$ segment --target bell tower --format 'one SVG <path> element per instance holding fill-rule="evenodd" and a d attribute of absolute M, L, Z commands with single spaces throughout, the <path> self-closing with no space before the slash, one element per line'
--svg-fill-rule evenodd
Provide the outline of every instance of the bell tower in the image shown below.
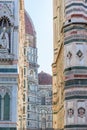
<path fill-rule="evenodd" d="M 64 66 L 65 82 L 64 90 L 65 94 L 65 129 L 63 130 L 71 130 L 69 129 L 76 130 L 83 130 L 87 129 L 87 113 L 86 109 L 87 105 L 87 56 L 87 15 L 86 13 L 87 9 L 87 1 L 85 0 L 65 0 L 65 15 L 64 34 L 64 54 L 65 64 L 64 62 L 65 68 Z"/>
<path fill-rule="evenodd" d="M 54 46 L 54 61 L 52 65 L 53 73 L 53 125 L 54 129 L 73 130 L 86 130 L 87 128 L 87 77 L 87 0 L 53 0 L 53 28 L 54 38 L 53 42 Z"/>
<path fill-rule="evenodd" d="M 23 108 L 22 104 L 23 104 L 22 100 L 23 88 L 23 50 L 25 32 L 23 30 L 24 21 L 22 20 L 23 10 L 24 10 L 22 0 L 0 0 L 0 130 L 4 129 L 5 130 L 9 129 L 10 130 L 17 130 L 21 126 L 22 128 L 22 114 Z"/>

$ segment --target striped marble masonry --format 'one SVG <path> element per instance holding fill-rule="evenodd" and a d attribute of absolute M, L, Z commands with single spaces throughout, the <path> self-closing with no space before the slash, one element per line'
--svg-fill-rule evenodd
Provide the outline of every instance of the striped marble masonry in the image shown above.
<path fill-rule="evenodd" d="M 76 1 L 77 0 L 70 0 L 72 1 L 67 0 L 66 2 L 65 0 L 65 23 L 67 24 L 68 22 L 68 25 L 71 21 L 74 22 L 78 22 L 76 23 L 81 22 L 81 23 L 84 22 L 82 23 L 86 22 L 87 18 L 87 2 L 84 2 L 84 0 L 80 0 Z"/>
<path fill-rule="evenodd" d="M 72 42 L 77 42 L 75 43 L 79 42 L 84 43 L 82 42 L 87 42 L 87 30 L 86 26 L 83 25 L 83 26 L 80 24 L 73 24 L 72 22 L 72 24 L 66 27 L 65 26 L 64 33 L 65 31 L 64 38 L 64 44 L 68 44 Z"/>
<path fill-rule="evenodd" d="M 87 113 L 86 109 L 87 105 L 87 0 L 65 0 L 65 15 L 64 34 L 64 57 L 65 61 L 64 66 L 65 84 L 64 88 L 65 100 L 65 105 L 64 103 L 65 109 L 65 129 L 63 130 L 86 130 L 87 128 Z"/>

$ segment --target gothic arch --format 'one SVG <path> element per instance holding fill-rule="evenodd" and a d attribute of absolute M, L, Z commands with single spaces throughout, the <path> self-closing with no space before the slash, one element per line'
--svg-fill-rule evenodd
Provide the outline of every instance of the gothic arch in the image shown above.
<path fill-rule="evenodd" d="M 44 113 L 47 114 L 48 112 L 47 108 L 40 108 L 39 112 L 40 110 L 40 113 Z"/>
<path fill-rule="evenodd" d="M 10 97 L 11 98 L 12 98 L 11 89 L 12 88 L 7 88 L 8 86 L 7 87 L 3 86 L 1 86 L 0 89 L 0 94 L 3 99 L 6 93 L 8 93 Z"/>
<path fill-rule="evenodd" d="M 0 19 L 0 27 L 2 27 L 3 22 L 9 24 L 5 27 L 10 26 L 11 26 L 11 22 L 9 18 L 5 16 L 2 16 Z M 4 25 L 3 24 L 3 26 L 4 26 Z"/>

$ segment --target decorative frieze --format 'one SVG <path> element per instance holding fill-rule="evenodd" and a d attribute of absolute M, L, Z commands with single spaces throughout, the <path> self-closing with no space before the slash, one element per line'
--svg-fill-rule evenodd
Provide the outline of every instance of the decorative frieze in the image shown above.
<path fill-rule="evenodd" d="M 70 60 L 72 56 L 72 53 L 69 51 L 67 55 L 67 56 Z"/>

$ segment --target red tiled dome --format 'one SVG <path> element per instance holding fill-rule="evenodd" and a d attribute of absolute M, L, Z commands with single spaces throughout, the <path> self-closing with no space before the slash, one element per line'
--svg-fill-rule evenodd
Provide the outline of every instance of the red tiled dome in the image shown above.
<path fill-rule="evenodd" d="M 35 34 L 35 29 L 32 21 L 28 13 L 25 11 L 25 30 L 26 34 L 29 34 L 34 36 Z"/>
<path fill-rule="evenodd" d="M 39 85 L 51 85 L 52 83 L 52 76 L 42 71 L 38 74 L 38 79 Z"/>

